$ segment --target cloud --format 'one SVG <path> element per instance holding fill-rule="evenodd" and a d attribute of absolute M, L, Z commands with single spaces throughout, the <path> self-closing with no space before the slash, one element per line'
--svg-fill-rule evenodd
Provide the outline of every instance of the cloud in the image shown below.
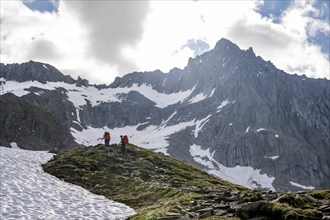
<path fill-rule="evenodd" d="M 56 46 L 53 42 L 46 40 L 33 40 L 28 51 L 27 56 L 31 58 L 33 60 L 40 60 L 44 59 L 48 60 L 52 60 L 54 61 L 61 58 L 61 54 L 58 51 Z"/>
<path fill-rule="evenodd" d="M 122 75 L 134 70 L 137 69 L 135 62 L 124 56 L 122 50 L 126 47 L 133 47 L 141 40 L 143 33 L 143 23 L 149 8 L 149 2 L 145 1 L 99 1 L 96 3 L 92 1 L 63 1 L 63 2 L 69 11 L 76 14 L 87 32 L 87 53 L 96 59 L 114 66 L 118 69 L 118 73 Z"/>
<path fill-rule="evenodd" d="M 242 44 L 247 47 L 252 44 L 251 43 L 255 44 L 259 48 L 266 48 L 273 53 L 275 49 L 278 53 L 289 46 L 291 39 L 291 37 L 282 31 L 278 26 L 279 25 L 272 24 L 268 22 L 258 23 L 254 22 L 252 23 L 248 23 L 248 18 L 243 18 L 245 19 L 240 20 L 233 24 L 233 25 L 228 32 L 228 37 L 234 41 L 240 42 Z M 267 50 L 265 53 L 267 54 Z"/>
<path fill-rule="evenodd" d="M 145 31 L 142 39 L 136 48 L 132 49 L 126 51 L 127 56 L 134 57 L 138 64 L 139 70 L 144 71 L 159 69 L 166 72 L 175 67 L 184 68 L 187 64 L 189 57 L 194 56 L 194 51 L 189 47 L 183 47 L 190 39 L 199 39 L 208 44 L 211 49 L 218 40 L 225 36 L 226 31 L 229 26 L 243 15 L 255 7 L 255 1 L 200 1 L 151 1 L 150 6 L 150 10 L 145 23 Z"/>
<path fill-rule="evenodd" d="M 87 78 L 94 83 L 111 83 L 116 76 L 125 74 L 129 72 L 134 71 L 138 68 L 134 58 L 127 57 L 124 51 L 128 48 L 134 48 L 141 38 L 144 31 L 144 21 L 149 9 L 149 2 L 121 1 L 62 1 L 52 0 L 48 2 L 53 3 L 57 8 L 57 13 L 52 13 L 45 11 L 41 12 L 35 9 L 30 9 L 20 1 L 7 1 L 1 2 L 1 46 L 0 50 L 1 54 L 1 62 L 8 63 L 25 62 L 32 59 L 42 62 L 50 63 L 56 67 L 65 74 L 71 74 L 75 79 L 79 75 Z M 33 7 L 41 7 L 37 5 Z"/>
<path fill-rule="evenodd" d="M 45 56 L 45 59 L 55 59 L 59 58 L 58 49 L 52 38 L 48 38 L 49 34 L 43 35 L 46 30 L 53 27 L 55 21 L 55 17 L 49 13 L 42 14 L 34 12 L 25 7 L 23 3 L 18 1 L 7 1 L 1 3 L 1 27 L 1 62 L 24 62 L 32 59 L 36 59 Z"/>
<path fill-rule="evenodd" d="M 329 4 L 322 4 L 317 1 L 293 1 L 289 4 L 279 7 L 282 11 L 276 14 L 273 9 L 271 13 L 277 15 L 276 21 L 270 16 L 265 16 L 265 10 L 261 15 L 258 11 L 264 2 L 259 0 L 251 1 L 101 1 L 67 1 L 47 0 L 54 3 L 57 12 L 41 12 L 37 10 L 31 10 L 20 1 L 1 1 L 0 26 L 1 46 L 0 51 L 1 63 L 25 62 L 32 59 L 52 64 L 65 74 L 70 74 L 74 77 L 81 76 L 86 78 L 93 83 L 111 83 L 117 75 L 121 75 L 134 71 L 151 71 L 158 69 L 166 72 L 175 67 L 184 68 L 189 58 L 213 47 L 220 38 L 227 38 L 243 49 L 253 47 L 256 54 L 261 56 L 266 60 L 270 60 L 279 68 L 291 73 L 305 74 L 309 76 L 330 78 L 329 67 L 328 50 L 323 50 L 329 46 Z"/>

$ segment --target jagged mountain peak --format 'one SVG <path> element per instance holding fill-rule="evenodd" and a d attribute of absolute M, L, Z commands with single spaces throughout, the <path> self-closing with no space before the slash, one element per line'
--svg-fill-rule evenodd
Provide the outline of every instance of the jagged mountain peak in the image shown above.
<path fill-rule="evenodd" d="M 235 44 L 229 40 L 225 38 L 221 38 L 216 44 L 214 48 L 216 50 L 232 49 L 239 49 L 240 51 L 240 48 Z"/>

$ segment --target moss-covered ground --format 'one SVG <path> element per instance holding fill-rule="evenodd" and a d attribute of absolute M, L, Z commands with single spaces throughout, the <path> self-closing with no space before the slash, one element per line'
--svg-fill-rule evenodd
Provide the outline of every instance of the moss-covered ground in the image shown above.
<path fill-rule="evenodd" d="M 153 219 L 162 216 L 166 213 L 173 212 L 177 213 L 181 211 L 183 206 L 200 197 L 201 193 L 204 189 L 235 190 L 243 190 L 243 187 L 216 178 L 202 171 L 186 162 L 172 158 L 160 153 L 156 153 L 133 145 L 128 145 L 125 155 L 120 153 L 116 144 L 110 147 L 98 146 L 97 147 L 77 148 L 61 152 L 54 157 L 54 159 L 44 166 L 45 171 L 63 180 L 83 187 L 94 193 L 106 196 L 106 197 L 125 204 L 135 209 L 139 213 L 131 219 Z"/>
<path fill-rule="evenodd" d="M 137 214 L 129 219 L 175 219 L 179 216 L 187 216 L 192 219 L 225 220 L 247 219 L 254 218 L 282 219 L 286 220 L 295 219 L 303 220 L 314 219 L 321 219 L 328 214 L 329 206 L 330 190 L 317 190 L 300 193 L 267 193 L 256 190 L 250 190 L 217 178 L 206 173 L 186 162 L 178 160 L 160 153 L 156 153 L 133 145 L 128 145 L 125 154 L 120 153 L 119 146 L 113 145 L 109 147 L 100 146 L 72 149 L 60 152 L 43 167 L 45 171 L 63 180 L 83 187 L 94 193 L 102 195 L 108 198 L 125 204 L 135 209 Z"/>

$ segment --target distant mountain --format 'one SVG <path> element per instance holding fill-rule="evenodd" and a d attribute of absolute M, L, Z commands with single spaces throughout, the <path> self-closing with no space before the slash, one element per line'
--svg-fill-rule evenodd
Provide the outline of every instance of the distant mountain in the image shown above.
<path fill-rule="evenodd" d="M 92 145 L 100 143 L 97 139 L 106 130 L 110 131 L 113 142 L 119 142 L 119 135 L 128 134 L 132 142 L 142 147 L 183 159 L 219 177 L 245 186 L 266 188 L 274 190 L 292 190 L 322 188 L 330 188 L 330 112 L 330 81 L 325 79 L 312 79 L 305 76 L 290 75 L 278 69 L 271 63 L 254 54 L 253 49 L 243 50 L 228 40 L 222 38 L 211 51 L 190 59 L 185 69 L 174 69 L 165 74 L 158 70 L 151 72 L 135 72 L 118 78 L 110 85 L 89 85 L 87 79 L 72 80 L 49 65 L 31 61 L 24 64 L 1 64 L 0 79 L 0 93 L 3 95 L 10 92 L 31 105 L 35 105 L 47 112 L 63 126 L 63 130 L 74 137 L 77 144 Z M 24 142 L 16 141 L 20 147 L 28 148 Z M 1 129 L 11 130 L 1 122 Z"/>

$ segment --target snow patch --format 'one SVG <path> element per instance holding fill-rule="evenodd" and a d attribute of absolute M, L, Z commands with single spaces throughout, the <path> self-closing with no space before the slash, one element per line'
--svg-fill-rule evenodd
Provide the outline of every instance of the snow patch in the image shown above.
<path fill-rule="evenodd" d="M 247 128 L 245 132 L 248 133 L 250 128 L 250 126 L 248 127 Z"/>
<path fill-rule="evenodd" d="M 82 87 L 78 87 L 74 84 L 69 84 L 62 82 L 48 82 L 45 84 L 35 81 L 30 81 L 21 83 L 14 81 L 7 81 L 2 87 L 2 91 L 0 91 L 0 95 L 7 93 L 12 93 L 19 97 L 29 94 L 30 92 L 25 89 L 33 87 L 41 88 L 45 90 L 53 90 L 56 88 L 64 88 L 67 92 L 68 97 L 70 102 L 72 102 L 76 108 L 87 104 L 87 99 L 91 104 L 92 106 L 96 106 L 103 102 L 122 102 L 123 100 L 119 98 L 120 94 L 127 94 L 132 91 L 140 92 L 139 93 L 155 103 L 157 107 L 164 108 L 170 105 L 183 101 L 190 96 L 195 87 L 193 89 L 176 93 L 167 94 L 158 92 L 150 85 L 143 84 L 141 85 L 134 84 L 130 87 L 118 88 L 108 88 L 99 90 L 93 86 Z"/>
<path fill-rule="evenodd" d="M 39 92 L 34 92 L 35 95 L 41 96 L 46 92 L 42 91 L 37 91 Z"/>
<path fill-rule="evenodd" d="M 221 105 L 217 107 L 217 113 L 219 113 L 223 107 L 227 106 L 226 105 L 235 103 L 235 101 L 230 102 L 229 100 L 228 102 L 228 99 L 224 101 L 220 104 Z"/>
<path fill-rule="evenodd" d="M 245 186 L 249 188 L 254 188 L 261 187 L 269 189 L 275 192 L 275 188 L 272 186 L 272 182 L 276 179 L 274 177 L 270 177 L 266 174 L 261 174 L 259 169 L 255 169 L 251 167 L 245 166 L 226 167 L 221 164 L 214 159 L 214 155 L 215 151 L 212 152 L 208 149 L 203 150 L 201 146 L 195 144 L 190 147 L 189 152 L 195 161 L 205 166 L 206 166 L 206 171 L 211 174 L 228 181 Z"/>
<path fill-rule="evenodd" d="M 205 118 L 195 122 L 196 123 L 194 135 L 196 139 L 198 137 L 198 133 L 202 130 L 202 128 L 209 120 L 212 115 L 209 115 Z"/>
<path fill-rule="evenodd" d="M 166 126 L 169 121 L 173 118 L 173 116 L 177 114 L 177 111 L 175 111 L 166 121 L 162 121 L 161 125 Z"/>
<path fill-rule="evenodd" d="M 315 188 L 316 187 L 310 186 L 306 186 L 290 181 L 289 181 L 291 185 L 301 188 L 307 190 L 314 190 Z"/>
<path fill-rule="evenodd" d="M 80 118 L 80 116 L 79 107 L 76 107 L 76 114 L 77 118 L 76 118 L 79 123 L 81 123 Z"/>
<path fill-rule="evenodd" d="M 274 135 L 276 136 L 274 137 L 279 138 L 279 135 L 277 134 Z"/>
<path fill-rule="evenodd" d="M 264 131 L 268 131 L 264 128 L 261 128 L 257 129 L 257 131 L 258 133 Z"/>
<path fill-rule="evenodd" d="M 279 156 L 270 156 L 272 157 L 265 156 L 266 159 L 270 159 L 275 160 L 279 158 Z"/>
<path fill-rule="evenodd" d="M 194 97 L 189 100 L 188 102 L 192 103 L 196 103 L 205 99 L 207 96 L 206 96 L 202 93 L 197 94 L 195 97 Z"/>
<path fill-rule="evenodd" d="M 167 94 L 165 93 L 160 93 L 153 89 L 152 86 L 143 84 L 140 86 L 136 85 L 138 84 L 133 84 L 133 86 L 129 88 L 122 88 L 131 91 L 136 91 L 138 92 L 150 100 L 156 103 L 156 107 L 163 108 L 164 108 L 170 105 L 175 104 L 179 102 L 183 102 L 192 92 L 195 88 L 195 86 L 193 89 L 176 93 Z M 115 90 L 122 89 L 120 88 L 115 88 Z M 128 93 L 127 90 L 126 93 Z"/>
<path fill-rule="evenodd" d="M 43 66 L 45 69 L 49 69 L 48 68 L 44 63 Z"/>
<path fill-rule="evenodd" d="M 11 148 L 16 149 L 21 149 L 17 146 L 19 145 L 15 142 L 11 142 L 10 144 Z"/>
<path fill-rule="evenodd" d="M 211 93 L 208 97 L 212 97 L 214 95 L 215 89 L 216 88 L 214 88 Z"/>
<path fill-rule="evenodd" d="M 0 175 L 0 219 L 95 219 L 107 219 L 111 220 L 120 219 L 125 219 L 135 214 L 134 210 L 127 206 L 107 199 L 103 196 L 93 194 L 82 187 L 65 182 L 43 171 L 41 164 L 47 163 L 54 155 L 43 151 L 32 151 L 0 147 L 0 166 L 1 170 Z"/>

